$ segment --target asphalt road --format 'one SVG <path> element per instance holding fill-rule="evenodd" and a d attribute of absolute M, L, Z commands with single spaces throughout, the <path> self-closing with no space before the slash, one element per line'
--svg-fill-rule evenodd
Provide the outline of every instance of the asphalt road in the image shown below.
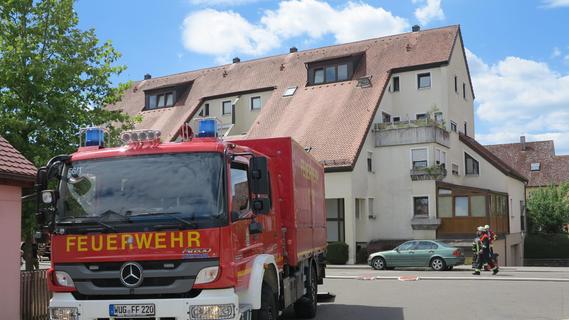
<path fill-rule="evenodd" d="M 485 272 L 481 277 L 472 276 L 470 269 L 466 268 L 450 272 L 437 272 L 418 270 L 373 271 L 369 269 L 328 269 L 324 285 L 319 287 L 319 291 L 328 291 L 336 295 L 335 300 L 319 304 L 317 319 L 346 319 L 363 320 L 372 319 L 401 320 L 458 319 L 496 319 L 535 320 L 542 319 L 561 320 L 569 319 L 569 268 L 504 268 L 497 277 Z M 418 281 L 402 281 L 416 278 L 418 275 Z"/>

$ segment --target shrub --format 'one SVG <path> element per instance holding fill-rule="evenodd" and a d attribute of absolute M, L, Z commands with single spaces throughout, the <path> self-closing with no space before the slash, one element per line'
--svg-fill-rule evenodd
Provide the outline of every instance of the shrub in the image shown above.
<path fill-rule="evenodd" d="M 566 233 L 557 233 L 555 234 L 529 234 L 525 239 L 524 247 L 525 251 L 525 258 L 532 259 L 569 259 L 569 235 Z"/>
<path fill-rule="evenodd" d="M 357 245 L 356 258 L 356 264 L 367 264 L 368 252 L 367 245 L 359 245 L 358 247 Z"/>
<path fill-rule="evenodd" d="M 328 244 L 326 256 L 327 262 L 331 264 L 344 264 L 348 261 L 349 253 L 348 244 L 341 242 L 333 242 Z"/>

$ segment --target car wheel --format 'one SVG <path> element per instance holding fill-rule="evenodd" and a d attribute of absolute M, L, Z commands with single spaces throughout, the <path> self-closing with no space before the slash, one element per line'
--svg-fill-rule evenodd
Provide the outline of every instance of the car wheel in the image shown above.
<path fill-rule="evenodd" d="M 436 257 L 432 259 L 430 263 L 430 267 L 435 271 L 443 271 L 446 269 L 446 265 L 445 260 L 439 257 Z"/>
<path fill-rule="evenodd" d="M 373 269 L 378 270 L 384 270 L 386 267 L 386 263 L 384 258 L 382 257 L 376 257 L 372 259 L 372 261 L 371 265 Z"/>

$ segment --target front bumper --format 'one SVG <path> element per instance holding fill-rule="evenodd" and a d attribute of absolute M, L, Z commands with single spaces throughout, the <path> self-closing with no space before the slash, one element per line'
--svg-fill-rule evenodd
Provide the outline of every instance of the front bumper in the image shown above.
<path fill-rule="evenodd" d="M 193 320 L 190 316 L 190 307 L 193 305 L 210 305 L 235 304 L 235 315 L 232 319 L 240 319 L 241 315 L 239 309 L 238 297 L 235 293 L 234 289 L 213 289 L 209 290 L 203 290 L 196 298 L 178 299 L 136 299 L 114 300 L 76 300 L 71 293 L 54 293 L 49 305 L 51 307 L 73 307 L 78 308 L 79 320 L 115 319 L 109 315 L 109 304 L 155 304 L 155 319 L 158 320 L 162 318 L 174 318 L 177 320 Z"/>

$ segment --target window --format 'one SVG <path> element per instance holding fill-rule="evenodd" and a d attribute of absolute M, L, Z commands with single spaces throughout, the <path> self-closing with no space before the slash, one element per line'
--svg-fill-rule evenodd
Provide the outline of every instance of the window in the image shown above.
<path fill-rule="evenodd" d="M 436 122 L 437 123 L 442 124 L 444 120 L 443 115 L 443 113 L 441 112 L 435 112 L 434 114 L 434 118 Z"/>
<path fill-rule="evenodd" d="M 428 117 L 426 113 L 419 113 L 421 114 L 416 114 L 416 120 L 426 120 Z"/>
<path fill-rule="evenodd" d="M 453 211 L 452 200 L 452 191 L 447 189 L 439 189 L 438 192 L 437 209 L 439 219 L 440 218 L 448 218 L 452 217 L 453 214 L 452 209 Z"/>
<path fill-rule="evenodd" d="M 417 77 L 418 83 L 418 87 L 419 89 L 430 88 L 431 86 L 431 77 L 430 73 L 425 73 L 421 74 L 418 74 Z"/>
<path fill-rule="evenodd" d="M 400 118 L 398 115 L 397 117 L 393 117 L 393 122 L 396 123 L 400 122 Z"/>
<path fill-rule="evenodd" d="M 363 210 L 365 205 L 364 206 L 365 199 L 355 199 L 355 216 L 357 220 L 362 219 Z"/>
<path fill-rule="evenodd" d="M 414 216 L 428 216 L 429 212 L 429 207 L 428 209 L 429 204 L 428 197 L 422 196 L 420 197 L 413 197 L 414 209 Z"/>
<path fill-rule="evenodd" d="M 158 101 L 157 106 L 158 108 L 166 106 L 165 105 L 165 96 L 163 95 L 158 95 Z"/>
<path fill-rule="evenodd" d="M 209 116 L 209 103 L 206 103 L 202 108 L 199 113 L 200 118 L 201 117 L 205 117 Z"/>
<path fill-rule="evenodd" d="M 167 93 L 165 94 L 166 98 L 166 104 L 164 105 L 168 106 L 172 106 L 174 104 L 173 97 L 173 93 Z"/>
<path fill-rule="evenodd" d="M 428 165 L 428 155 L 427 148 L 422 148 L 418 149 L 413 149 L 411 150 L 412 158 L 412 169 L 419 169 L 426 168 Z"/>
<path fill-rule="evenodd" d="M 373 152 L 368 152 L 367 161 L 367 166 L 368 172 L 373 172 Z"/>
<path fill-rule="evenodd" d="M 385 123 L 390 123 L 391 121 L 391 115 L 387 113 L 383 112 L 382 113 L 382 122 Z"/>
<path fill-rule="evenodd" d="M 435 149 L 435 164 L 436 164 L 444 168 L 446 165 L 446 152 L 439 149 Z"/>
<path fill-rule="evenodd" d="M 464 123 L 464 134 L 467 135 L 468 135 L 468 129 L 467 131 L 468 125 L 466 121 Z"/>
<path fill-rule="evenodd" d="M 368 205 L 369 217 L 371 218 L 375 218 L 374 204 L 374 200 L 373 198 L 369 198 L 368 201 Z"/>
<path fill-rule="evenodd" d="M 258 97 L 251 97 L 250 106 L 251 110 L 257 110 L 261 109 L 261 97 L 257 96 Z"/>
<path fill-rule="evenodd" d="M 320 68 L 321 69 L 316 69 L 314 72 L 314 79 L 313 83 L 316 84 L 320 84 L 324 82 L 324 69 Z"/>
<path fill-rule="evenodd" d="M 283 94 L 284 97 L 295 95 L 294 94 L 297 88 L 296 86 L 291 86 L 293 87 L 288 87 Z"/>
<path fill-rule="evenodd" d="M 344 242 L 344 198 L 338 198 L 336 199 L 327 199 L 325 200 L 327 215 L 327 241 L 332 242 L 339 241 Z"/>
<path fill-rule="evenodd" d="M 485 217 L 486 215 L 486 196 L 480 195 L 470 196 L 471 214 L 471 216 L 476 217 Z"/>
<path fill-rule="evenodd" d="M 520 200 L 520 219 L 521 231 L 526 231 L 525 224 L 525 202 L 522 200 Z"/>
<path fill-rule="evenodd" d="M 454 89 L 455 93 L 458 93 L 458 83 L 457 76 L 454 76 Z"/>
<path fill-rule="evenodd" d="M 231 165 L 231 193 L 232 198 L 231 211 L 236 212 L 241 216 L 249 211 L 249 194 L 248 173 L 247 166 L 244 164 L 233 162 Z"/>
<path fill-rule="evenodd" d="M 457 132 L 457 124 L 453 121 L 450 122 L 451 131 L 456 132 Z"/>
<path fill-rule="evenodd" d="M 397 76 L 395 77 L 393 77 L 393 92 L 397 92 L 400 91 L 400 84 L 399 77 Z"/>
<path fill-rule="evenodd" d="M 232 105 L 231 101 L 223 101 L 222 104 L 222 114 L 224 115 L 233 113 L 232 112 Z"/>
<path fill-rule="evenodd" d="M 406 242 L 397 247 L 399 251 L 404 251 L 413 249 L 417 244 L 417 241 L 410 241 Z"/>
<path fill-rule="evenodd" d="M 540 163 L 531 163 L 531 168 L 530 166 L 531 171 L 540 171 Z"/>
<path fill-rule="evenodd" d="M 348 80 L 348 65 L 346 64 L 339 64 L 337 68 L 338 68 L 337 76 L 337 80 L 339 81 L 343 81 Z"/>
<path fill-rule="evenodd" d="M 432 242 L 428 241 L 420 241 L 416 247 L 415 250 L 433 250 L 438 249 L 438 245 Z"/>
<path fill-rule="evenodd" d="M 463 99 L 467 100 L 466 99 L 466 85 L 467 84 L 463 83 Z"/>
<path fill-rule="evenodd" d="M 465 153 L 465 174 L 468 175 L 479 175 L 479 162 L 469 155 L 470 154 Z"/>
<path fill-rule="evenodd" d="M 148 104 L 147 109 L 153 109 L 157 107 L 157 96 L 155 95 L 150 95 L 148 98 Z"/>
<path fill-rule="evenodd" d="M 336 66 L 332 65 L 333 66 L 327 66 L 326 69 L 325 78 L 325 82 L 333 82 L 337 81 L 336 72 Z"/>
<path fill-rule="evenodd" d="M 452 165 L 452 174 L 456 176 L 459 176 L 459 165 L 454 163 Z"/>
<path fill-rule="evenodd" d="M 468 196 L 458 196 L 454 198 L 455 202 L 455 216 L 460 217 L 464 217 L 468 216 L 469 208 L 469 203 Z"/>

